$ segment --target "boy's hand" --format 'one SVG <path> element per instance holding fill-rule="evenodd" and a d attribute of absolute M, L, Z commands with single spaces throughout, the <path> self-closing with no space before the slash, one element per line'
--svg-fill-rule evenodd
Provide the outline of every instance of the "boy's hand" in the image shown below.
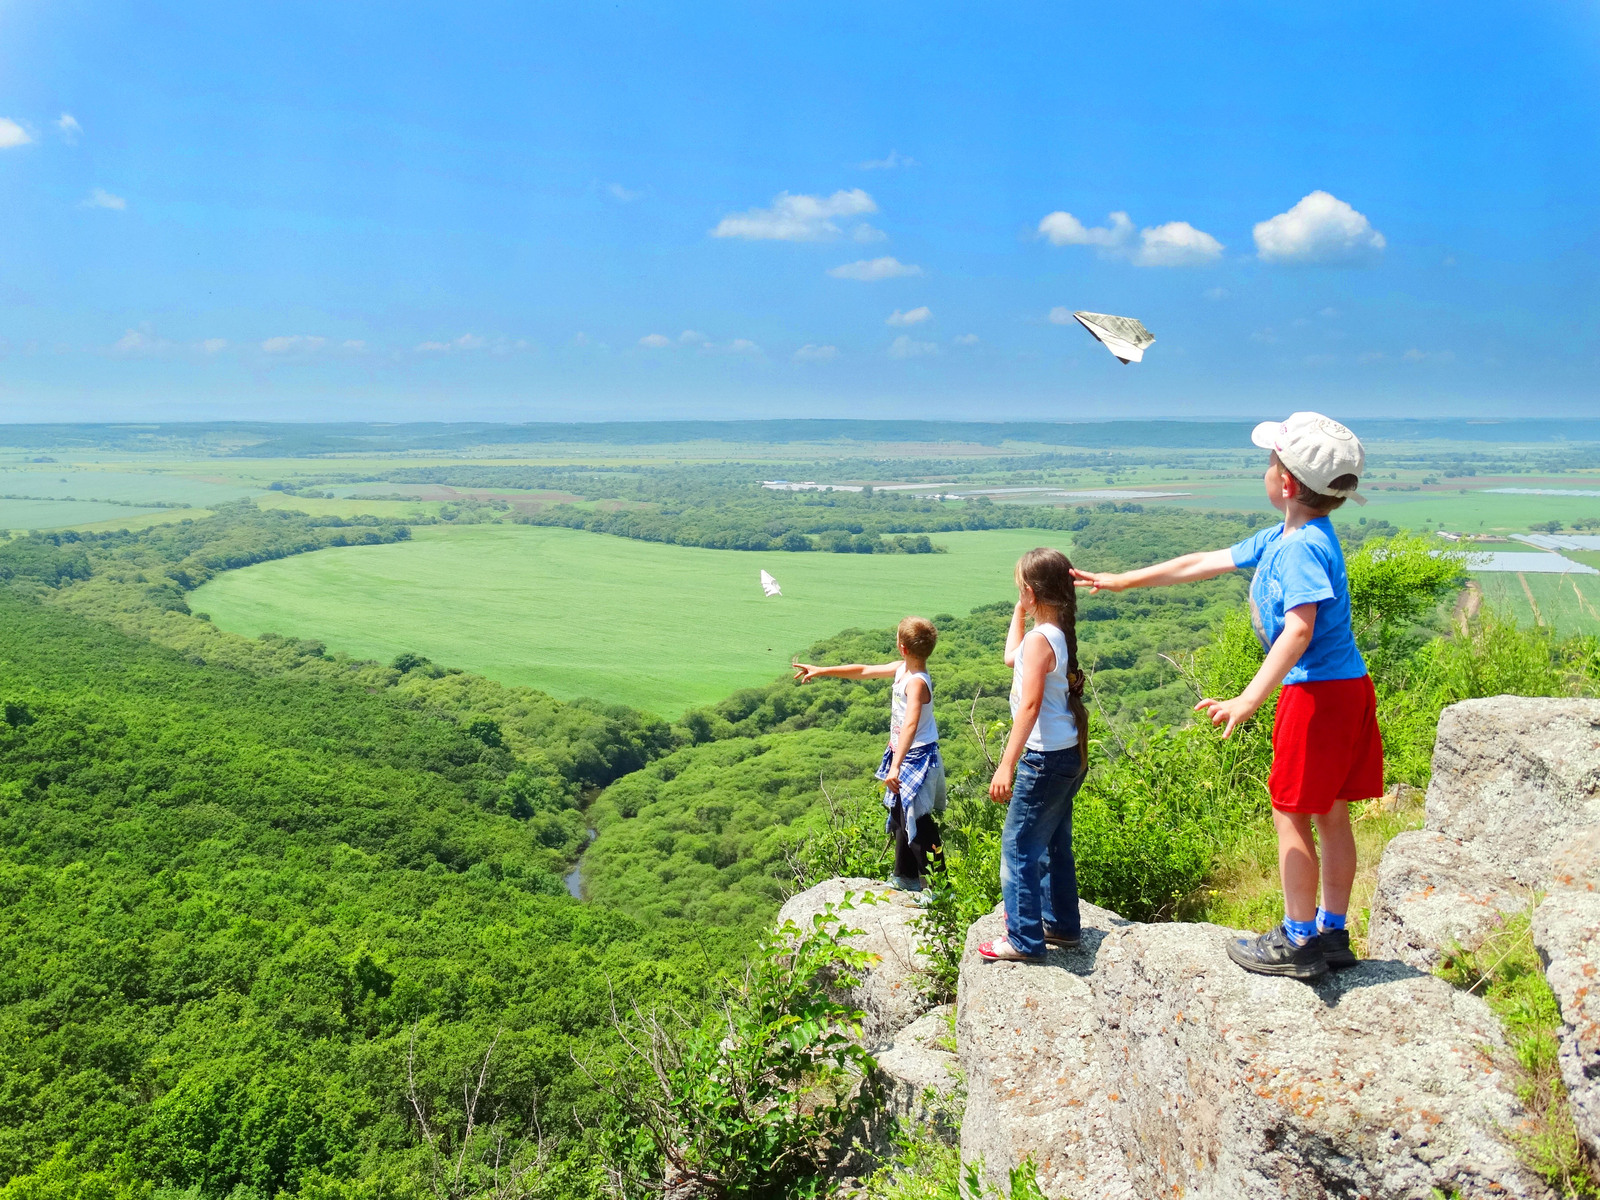
<path fill-rule="evenodd" d="M 1214 726 L 1227 722 L 1223 734 L 1224 739 L 1228 738 L 1236 726 L 1251 717 L 1260 707 L 1260 703 L 1243 696 L 1228 700 L 1202 699 L 1194 707 L 1195 711 L 1205 708 Z"/>
<path fill-rule="evenodd" d="M 792 665 L 795 671 L 795 681 L 802 684 L 809 682 L 817 675 L 821 668 L 811 664 L 793 663 Z"/>
<path fill-rule="evenodd" d="M 989 798 L 996 803 L 1007 803 L 1012 796 L 1013 784 L 1013 773 L 1011 768 L 1002 763 L 996 770 L 991 780 L 989 788 Z"/>
<path fill-rule="evenodd" d="M 900 780 L 897 773 L 888 777 L 883 781 L 887 790 L 897 796 L 900 794 Z"/>
<path fill-rule="evenodd" d="M 1092 594 L 1101 591 L 1119 592 L 1128 588 L 1129 584 L 1122 574 L 1103 572 L 1088 572 L 1073 568 L 1071 573 L 1076 586 L 1089 588 Z"/>

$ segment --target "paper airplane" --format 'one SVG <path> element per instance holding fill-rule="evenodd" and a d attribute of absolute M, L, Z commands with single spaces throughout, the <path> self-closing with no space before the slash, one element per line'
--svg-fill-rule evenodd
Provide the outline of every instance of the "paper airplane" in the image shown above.
<path fill-rule="evenodd" d="M 1072 315 L 1122 363 L 1142 361 L 1144 351 L 1157 340 L 1139 320 L 1127 317 L 1080 311 Z"/>
<path fill-rule="evenodd" d="M 766 570 L 760 570 L 760 582 L 765 595 L 769 597 L 782 595 L 781 588 L 775 579 Z"/>

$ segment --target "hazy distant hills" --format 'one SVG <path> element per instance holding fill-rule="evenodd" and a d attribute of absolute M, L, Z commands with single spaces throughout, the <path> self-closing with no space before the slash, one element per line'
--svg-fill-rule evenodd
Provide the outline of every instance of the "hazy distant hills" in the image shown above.
<path fill-rule="evenodd" d="M 252 457 L 293 457 L 335 454 L 460 450 L 488 445 L 555 444 L 631 445 L 712 442 L 755 444 L 816 443 L 940 443 L 998 445 L 1006 442 L 1086 448 L 1131 447 L 1222 449 L 1246 446 L 1250 421 L 955 422 L 949 421 L 799 419 L 790 420 L 527 423 L 306 423 L 230 422 L 0 425 L 0 446 L 31 449 L 184 451 Z M 1506 420 L 1371 420 L 1354 422 L 1359 433 L 1369 441 L 1459 441 L 1507 443 L 1600 442 L 1600 420 L 1510 419 Z"/>

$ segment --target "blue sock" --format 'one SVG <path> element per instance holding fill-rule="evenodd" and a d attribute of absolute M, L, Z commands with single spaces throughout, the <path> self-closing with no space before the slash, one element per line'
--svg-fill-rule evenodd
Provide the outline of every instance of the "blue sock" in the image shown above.
<path fill-rule="evenodd" d="M 1346 915 L 1342 913 L 1338 914 L 1332 914 L 1319 906 L 1316 917 L 1316 925 L 1319 932 L 1329 930 L 1344 930 L 1346 926 Z"/>
<path fill-rule="evenodd" d="M 1317 930 L 1315 921 L 1295 921 L 1286 918 L 1283 923 L 1290 944 L 1296 947 L 1305 946 L 1316 934 Z"/>

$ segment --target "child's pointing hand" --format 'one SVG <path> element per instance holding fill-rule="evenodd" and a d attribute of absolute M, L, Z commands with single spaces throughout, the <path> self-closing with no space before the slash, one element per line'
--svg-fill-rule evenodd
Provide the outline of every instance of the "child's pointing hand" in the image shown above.
<path fill-rule="evenodd" d="M 1224 739 L 1228 738 L 1236 726 L 1246 720 L 1258 710 L 1259 704 L 1244 696 L 1240 696 L 1230 700 L 1202 699 L 1194 707 L 1195 711 L 1205 708 L 1214 726 L 1227 722 L 1223 734 Z"/>

